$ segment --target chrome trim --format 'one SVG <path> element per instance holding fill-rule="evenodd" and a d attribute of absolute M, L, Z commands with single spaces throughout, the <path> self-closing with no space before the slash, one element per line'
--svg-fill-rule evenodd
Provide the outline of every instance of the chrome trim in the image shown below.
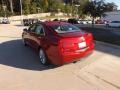
<path fill-rule="evenodd" d="M 78 53 L 80 52 L 83 52 L 90 48 L 91 47 L 87 47 L 79 50 L 74 51 Z"/>

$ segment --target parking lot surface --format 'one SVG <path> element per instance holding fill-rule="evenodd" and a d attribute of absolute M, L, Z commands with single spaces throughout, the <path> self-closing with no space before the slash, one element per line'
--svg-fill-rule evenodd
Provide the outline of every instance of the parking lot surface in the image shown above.
<path fill-rule="evenodd" d="M 99 44 L 101 43 L 96 43 L 96 47 L 95 50 L 92 55 L 91 55 L 80 60 L 79 62 L 75 63 L 68 64 L 60 67 L 55 67 L 51 65 L 49 66 L 44 66 L 40 64 L 39 58 L 37 52 L 32 49 L 29 47 L 24 47 L 22 43 L 21 37 L 22 29 L 23 27 L 19 26 L 7 25 L 0 25 L 0 90 L 120 90 L 120 48 L 118 47 L 113 47 L 109 45 Z"/>
<path fill-rule="evenodd" d="M 100 25 L 96 24 L 95 23 L 94 27 L 91 25 L 81 25 L 80 24 L 76 25 L 76 26 L 85 31 L 92 33 L 95 40 L 109 43 L 113 44 L 118 45 L 120 46 L 120 28 L 106 27 L 107 26 L 100 24 L 102 25 L 98 24 Z"/>

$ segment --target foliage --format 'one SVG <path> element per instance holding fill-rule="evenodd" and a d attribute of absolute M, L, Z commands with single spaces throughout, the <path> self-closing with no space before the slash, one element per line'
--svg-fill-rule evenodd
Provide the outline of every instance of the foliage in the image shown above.
<path fill-rule="evenodd" d="M 68 14 L 66 15 L 70 15 L 72 13 L 74 17 L 77 14 L 79 14 L 79 17 L 84 17 L 86 15 L 90 15 L 96 17 L 101 16 L 102 13 L 106 11 L 112 11 L 117 9 L 117 6 L 113 3 L 105 3 L 104 0 L 93 0 L 95 1 L 87 0 L 21 0 L 22 2 L 22 7 L 23 5 L 22 11 L 23 9 L 23 14 L 27 15 L 28 14 L 32 14 L 40 12 L 48 12 L 57 13 L 59 11 L 66 13 Z M 12 11 L 13 11 L 14 14 L 20 14 L 21 8 L 20 4 L 20 0 L 0 0 L 0 12 L 1 10 L 0 15 L 4 16 L 2 15 L 4 15 L 4 11 L 3 10 L 2 5 L 6 5 L 7 6 L 7 10 L 6 10 L 8 15 L 11 15 Z M 76 5 L 81 5 L 78 7 L 76 7 Z M 10 6 L 13 5 L 13 7 Z"/>
<path fill-rule="evenodd" d="M 33 14 L 37 13 L 37 4 L 34 2 L 33 1 L 30 7 L 30 13 Z"/>
<path fill-rule="evenodd" d="M 80 18 L 85 18 L 86 14 L 85 15 L 84 10 L 89 1 L 90 0 L 83 0 L 85 1 L 80 1 L 80 7 L 78 9 L 78 13 Z"/>
<path fill-rule="evenodd" d="M 117 10 L 117 8 L 114 8 L 117 6 L 113 3 L 105 3 L 104 0 L 94 0 L 96 1 L 91 1 L 87 3 L 86 4 L 84 8 L 83 9 L 83 13 L 90 15 L 95 18 L 97 17 L 101 17 L 104 13 L 105 12 L 110 11 Z"/>
<path fill-rule="evenodd" d="M 117 6 L 113 3 L 105 3 L 105 1 L 103 0 L 93 0 L 95 1 L 90 1 L 86 3 L 85 7 L 83 9 L 83 13 L 87 15 L 89 15 L 93 18 L 92 22 L 94 26 L 94 19 L 97 17 L 102 17 L 100 16 L 104 15 L 105 12 L 110 11 L 117 10 L 117 8 L 114 8 Z"/>
<path fill-rule="evenodd" d="M 72 6 L 71 8 L 70 4 L 66 4 L 64 9 L 64 13 L 66 13 L 68 17 L 69 15 L 70 17 L 71 12 L 72 14 L 72 8 L 71 10 Z"/>
<path fill-rule="evenodd" d="M 107 3 L 106 6 L 106 11 L 113 11 L 117 10 L 117 5 L 116 4 L 112 2 L 113 3 Z"/>
<path fill-rule="evenodd" d="M 25 10 L 23 12 L 25 15 L 30 14 L 30 0 L 23 0 L 23 4 L 22 2 L 23 6 L 23 10 Z"/>

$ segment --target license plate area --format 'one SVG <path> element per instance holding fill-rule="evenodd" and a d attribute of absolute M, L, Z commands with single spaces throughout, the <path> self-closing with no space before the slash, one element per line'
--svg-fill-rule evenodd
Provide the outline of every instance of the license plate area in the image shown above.
<path fill-rule="evenodd" d="M 87 46 L 86 43 L 87 42 L 80 42 L 82 43 L 78 43 L 78 47 L 81 48 L 85 48 Z"/>

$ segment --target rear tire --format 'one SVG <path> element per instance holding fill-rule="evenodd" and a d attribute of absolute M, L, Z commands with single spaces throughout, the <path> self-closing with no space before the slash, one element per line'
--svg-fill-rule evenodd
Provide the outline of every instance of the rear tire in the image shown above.
<path fill-rule="evenodd" d="M 22 41 L 25 47 L 26 46 L 27 46 L 26 42 L 23 38 Z"/>
<path fill-rule="evenodd" d="M 39 52 L 39 57 L 41 64 L 45 65 L 48 64 L 47 61 L 47 57 L 44 51 L 42 50 L 44 49 L 40 49 Z"/>
<path fill-rule="evenodd" d="M 109 24 L 106 24 L 106 27 L 109 28 L 110 27 Z"/>

